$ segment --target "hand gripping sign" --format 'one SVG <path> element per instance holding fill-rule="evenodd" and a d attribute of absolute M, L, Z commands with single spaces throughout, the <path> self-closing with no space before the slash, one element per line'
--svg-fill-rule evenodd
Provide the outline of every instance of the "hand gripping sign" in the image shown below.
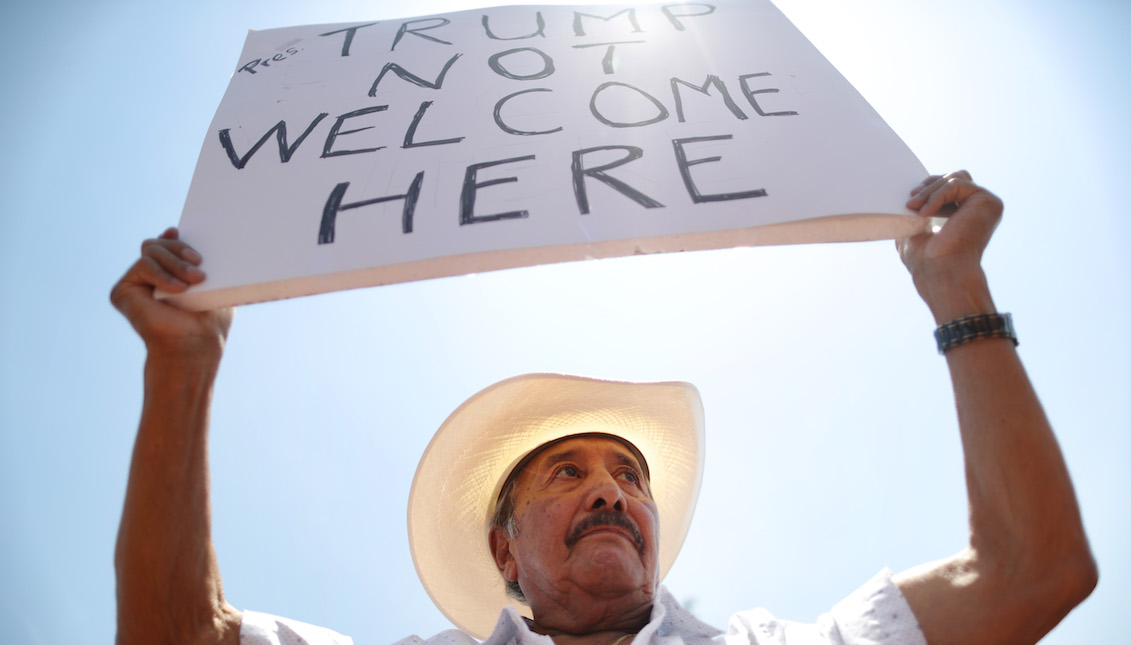
<path fill-rule="evenodd" d="M 352 288 L 569 260 L 752 245 L 895 238 L 924 230 L 925 222 L 904 209 L 907 191 L 927 174 L 918 160 L 859 94 L 771 3 L 762 0 L 629 6 L 511 6 L 387 21 L 294 27 L 251 32 L 203 145 L 180 224 L 183 238 L 203 253 L 208 281 L 172 299 L 188 309 L 205 309 Z"/>

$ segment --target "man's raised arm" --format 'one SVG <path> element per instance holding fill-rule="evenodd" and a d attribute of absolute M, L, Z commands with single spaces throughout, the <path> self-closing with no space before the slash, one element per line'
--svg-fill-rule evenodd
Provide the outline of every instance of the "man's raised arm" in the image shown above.
<path fill-rule="evenodd" d="M 965 462 L 969 504 L 970 546 L 951 558 L 900 573 L 895 580 L 914 611 L 930 645 L 993 643 L 1036 643 L 1093 590 L 1098 576 L 1082 524 L 1073 488 L 1056 440 L 1010 338 L 992 337 L 965 342 L 945 351 L 954 389 Z M 913 194 L 908 206 L 926 216 L 954 210 L 942 231 L 896 242 L 918 291 L 940 325 L 966 316 L 996 312 L 981 265 L 982 254 L 1002 213 L 1000 199 L 974 183 L 966 172 L 928 178 Z"/>
<path fill-rule="evenodd" d="M 113 288 L 110 299 L 142 337 L 147 349 L 143 407 L 132 459 L 115 556 L 117 579 L 118 627 L 117 640 L 119 644 L 186 643 L 239 643 L 240 613 L 224 601 L 219 570 L 211 539 L 207 444 L 208 420 L 212 389 L 232 316 L 231 309 L 194 313 L 186 312 L 153 297 L 155 287 L 176 294 L 203 280 L 200 255 L 178 239 L 177 229 L 169 229 L 156 239 L 144 241 L 140 258 Z"/>

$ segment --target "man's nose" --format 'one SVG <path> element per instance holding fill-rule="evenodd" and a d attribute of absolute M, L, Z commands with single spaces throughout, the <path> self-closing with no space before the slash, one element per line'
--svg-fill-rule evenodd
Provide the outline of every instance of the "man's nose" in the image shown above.
<path fill-rule="evenodd" d="M 627 510 L 627 500 L 622 489 L 610 473 L 604 472 L 603 473 L 591 475 L 592 480 L 587 495 L 585 509 L 592 511 L 609 510 L 622 513 Z"/>

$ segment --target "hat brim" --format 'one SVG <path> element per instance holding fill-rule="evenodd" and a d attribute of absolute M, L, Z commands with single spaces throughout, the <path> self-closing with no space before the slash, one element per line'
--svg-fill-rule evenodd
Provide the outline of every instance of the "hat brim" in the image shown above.
<path fill-rule="evenodd" d="M 659 512 L 660 538 L 658 553 L 660 579 L 667 574 L 685 539 L 699 491 L 703 467 L 704 417 L 697 388 L 684 382 L 629 383 L 555 374 L 528 374 L 507 379 L 478 392 L 456 409 L 440 427 L 422 456 L 413 481 L 408 504 L 409 543 L 417 573 L 434 603 L 457 627 L 482 640 L 490 633 L 502 608 L 509 604 L 528 617 L 531 610 L 508 597 L 488 546 L 489 521 L 501 487 L 512 469 L 525 457 L 545 443 L 576 434 L 602 433 L 624 438 L 641 452 L 651 471 L 651 490 Z"/>

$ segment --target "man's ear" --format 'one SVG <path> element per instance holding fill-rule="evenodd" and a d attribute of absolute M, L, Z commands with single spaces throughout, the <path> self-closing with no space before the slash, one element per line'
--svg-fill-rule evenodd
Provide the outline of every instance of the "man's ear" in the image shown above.
<path fill-rule="evenodd" d="M 517 565 L 511 547 L 511 539 L 504 530 L 496 526 L 491 529 L 489 538 L 492 555 L 498 569 L 505 580 L 510 581 L 517 581 Z"/>

